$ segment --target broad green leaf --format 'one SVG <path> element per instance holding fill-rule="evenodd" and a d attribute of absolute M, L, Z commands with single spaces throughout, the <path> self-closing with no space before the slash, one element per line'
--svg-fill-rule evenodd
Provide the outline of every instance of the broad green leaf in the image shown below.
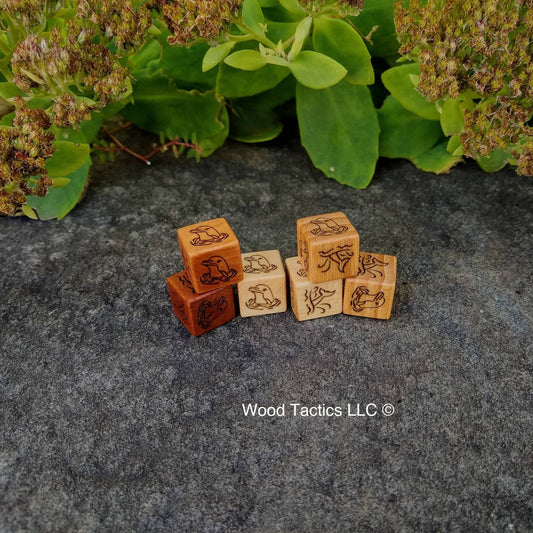
<path fill-rule="evenodd" d="M 51 178 L 62 177 L 66 177 L 81 167 L 88 159 L 90 152 L 90 146 L 87 144 L 77 144 L 67 141 L 59 140 L 54 142 L 55 151 L 52 157 L 47 160 L 46 165 L 46 169 Z"/>
<path fill-rule="evenodd" d="M 417 90 L 411 81 L 410 74 L 419 75 L 419 68 L 417 63 L 414 63 L 390 68 L 382 74 L 382 80 L 385 86 L 396 99 L 408 110 L 420 116 L 429 120 L 440 120 L 440 116 L 434 103 L 427 101 Z"/>
<path fill-rule="evenodd" d="M 15 114 L 14 112 L 5 115 L 0 118 L 0 126 L 9 127 L 11 127 Z"/>
<path fill-rule="evenodd" d="M 202 70 L 205 72 L 213 68 L 219 64 L 229 53 L 236 43 L 233 41 L 228 41 L 215 47 L 208 49 L 203 59 L 202 66 Z"/>
<path fill-rule="evenodd" d="M 15 83 L 11 82 L 0 82 L 0 97 L 7 100 L 19 96 L 25 96 L 25 94 Z"/>
<path fill-rule="evenodd" d="M 297 0 L 279 0 L 279 2 L 284 9 L 293 14 L 300 15 L 305 15 L 305 11 Z"/>
<path fill-rule="evenodd" d="M 242 142 L 261 142 L 273 139 L 282 131 L 283 126 L 277 108 L 293 98 L 295 94 L 295 81 L 292 76 L 286 78 L 276 87 L 253 97 L 236 99 L 230 101 L 231 118 L 230 137 Z"/>
<path fill-rule="evenodd" d="M 460 137 L 459 135 L 455 135 L 451 136 L 447 144 L 447 150 L 450 154 L 455 155 L 463 155 L 463 149 Z"/>
<path fill-rule="evenodd" d="M 231 67 L 247 71 L 254 71 L 259 69 L 266 65 L 266 58 L 257 51 L 253 50 L 239 50 L 232 53 L 224 59 L 224 63 L 228 64 Z"/>
<path fill-rule="evenodd" d="M 276 44 L 281 40 L 282 42 L 287 40 L 294 35 L 297 27 L 298 27 L 298 23 L 294 22 L 268 22 L 267 27 L 267 37 Z"/>
<path fill-rule="evenodd" d="M 413 163 L 418 168 L 426 172 L 432 172 L 438 174 L 447 173 L 453 166 L 462 161 L 462 157 L 453 156 L 446 150 L 447 140 L 443 139 L 441 142 L 429 150 L 411 159 Z"/>
<path fill-rule="evenodd" d="M 312 89 L 322 89 L 330 87 L 336 84 L 344 78 L 347 72 L 345 68 L 333 59 L 323 54 L 312 51 L 303 51 L 294 58 L 289 64 L 290 70 L 297 80 L 301 84 Z"/>
<path fill-rule="evenodd" d="M 369 85 L 374 83 L 374 71 L 371 62 L 371 57 L 360 35 L 346 22 L 325 16 L 320 16 L 314 19 L 313 45 L 316 51 L 324 54 L 335 60 L 346 68 L 347 72 L 345 80 L 351 83 Z"/>
<path fill-rule="evenodd" d="M 210 70 L 205 73 L 202 69 L 203 59 L 206 53 L 209 49 L 209 45 L 201 42 L 189 47 L 181 46 L 172 46 L 167 43 L 165 33 L 161 39 L 162 45 L 162 53 L 160 65 L 166 76 L 174 80 L 180 89 L 189 90 L 195 89 L 201 91 L 209 90 L 215 87 L 217 73 L 216 70 Z M 160 76 L 157 72 L 155 76 Z M 137 75 L 137 80 L 140 80 Z"/>
<path fill-rule="evenodd" d="M 287 68 L 289 67 L 289 62 L 283 58 L 279 56 L 273 55 L 267 55 L 266 58 L 267 63 Z"/>
<path fill-rule="evenodd" d="M 22 211 L 28 218 L 36 220 L 38 219 L 38 217 L 34 210 L 28 205 L 23 205 L 22 207 Z"/>
<path fill-rule="evenodd" d="M 278 83 L 290 74 L 290 71 L 286 68 L 274 65 L 268 65 L 254 72 L 249 72 L 233 68 L 221 63 L 219 67 L 216 90 L 217 95 L 227 98 L 236 98 L 252 96 L 275 87 Z"/>
<path fill-rule="evenodd" d="M 426 152 L 436 144 L 443 136 L 439 122 L 424 119 L 405 109 L 393 96 L 389 95 L 386 99 L 382 108 L 377 111 L 381 130 L 379 151 L 381 156 L 389 158 L 411 158 Z"/>
<path fill-rule="evenodd" d="M 223 143 L 228 131 L 227 113 L 223 102 L 216 98 L 214 91 L 204 92 L 179 90 L 171 80 L 161 77 L 151 79 L 141 80 L 136 84 L 134 94 L 134 105 L 127 106 L 122 112 L 124 116 L 142 129 L 161 135 L 169 139 L 178 138 L 185 141 L 193 141 L 203 148 L 202 157 L 208 156 Z"/>
<path fill-rule="evenodd" d="M 483 171 L 491 173 L 500 170 L 505 167 L 511 157 L 508 153 L 500 149 L 494 149 L 488 157 L 479 157 L 475 160 Z"/>
<path fill-rule="evenodd" d="M 258 0 L 244 0 L 244 3 L 242 5 L 242 19 L 243 23 L 255 33 L 260 35 L 264 34 L 263 26 L 265 21 L 261 7 L 257 1 Z"/>
<path fill-rule="evenodd" d="M 275 6 L 271 7 L 267 7 L 263 8 L 263 13 L 268 24 L 270 25 L 273 21 L 276 23 L 296 23 L 300 20 L 306 15 L 304 11 L 300 11 L 300 12 L 296 14 L 288 11 L 277 2 Z"/>
<path fill-rule="evenodd" d="M 461 132 L 463 128 L 463 114 L 460 103 L 457 99 L 448 99 L 441 107 L 442 111 L 440 117 L 440 121 L 443 132 L 447 136 L 453 135 Z"/>
<path fill-rule="evenodd" d="M 358 188 L 365 188 L 372 179 L 378 157 L 379 125 L 376 111 L 373 105 L 369 90 L 366 86 L 352 84 L 343 81 L 334 86 L 323 90 L 314 90 L 297 83 L 296 96 L 297 112 L 302 144 L 309 154 L 315 166 L 322 170 L 327 176 L 335 179 L 341 183 Z"/>
<path fill-rule="evenodd" d="M 308 36 L 313 22 L 313 17 L 306 17 L 297 25 L 294 36 L 294 40 L 289 54 L 289 59 L 293 59 L 297 55 L 298 55 L 302 48 L 304 43 Z"/>
<path fill-rule="evenodd" d="M 53 182 L 52 187 L 53 188 L 60 188 L 65 186 L 69 184 L 72 181 L 68 178 L 55 178 L 51 181 Z"/>
<path fill-rule="evenodd" d="M 396 35 L 394 20 L 394 0 L 369 0 L 364 2 L 363 8 L 358 16 L 354 17 L 348 17 L 351 22 L 360 30 L 361 34 L 365 36 L 369 34 L 375 26 L 379 27 L 372 34 L 370 38 L 372 42 L 366 44 L 373 57 L 385 58 L 390 57 L 397 56 L 399 45 Z"/>
<path fill-rule="evenodd" d="M 162 47 L 159 41 L 152 39 L 136 53 L 128 57 L 128 67 L 134 78 L 137 72 L 145 68 L 152 61 L 160 58 L 162 51 Z"/>
<path fill-rule="evenodd" d="M 90 157 L 87 157 L 82 166 L 68 176 L 70 183 L 64 187 L 49 189 L 47 195 L 43 198 L 35 196 L 28 197 L 28 205 L 37 211 L 40 219 L 47 220 L 56 218 L 61 219 L 65 216 L 76 206 L 83 194 L 86 184 L 91 163 Z"/>
<path fill-rule="evenodd" d="M 260 6 L 263 7 L 273 7 L 277 4 L 277 0 L 258 0 Z"/>

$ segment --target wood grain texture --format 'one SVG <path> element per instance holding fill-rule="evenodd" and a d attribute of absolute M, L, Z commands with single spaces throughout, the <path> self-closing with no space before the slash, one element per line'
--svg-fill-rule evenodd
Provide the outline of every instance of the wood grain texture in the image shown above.
<path fill-rule="evenodd" d="M 312 283 L 307 277 L 299 257 L 286 258 L 286 265 L 289 278 L 290 288 L 291 306 L 298 321 L 302 321 L 334 315 L 342 312 L 343 284 L 343 280 L 339 279 L 320 283 Z"/>
<path fill-rule="evenodd" d="M 359 235 L 344 213 L 336 212 L 312 217 L 301 218 L 297 222 L 298 255 L 311 282 L 317 283 L 356 276 L 358 271 L 357 259 L 359 252 Z"/>
<path fill-rule="evenodd" d="M 238 292 L 240 315 L 246 317 L 285 312 L 287 307 L 286 275 L 281 257 L 278 250 L 242 253 L 242 259 L 244 274 L 243 280 L 238 283 Z"/>
<path fill-rule="evenodd" d="M 346 279 L 343 306 L 343 312 L 350 315 L 381 319 L 389 319 L 391 314 L 396 282 L 397 257 L 393 256 L 365 252 L 361 252 L 359 256 L 359 267 L 358 276 Z"/>
<path fill-rule="evenodd" d="M 235 308 L 232 285 L 225 286 L 206 293 L 199 294 L 194 291 L 192 284 L 186 272 L 182 271 L 167 278 L 167 282 L 172 306 L 175 314 L 192 335 L 199 336 L 232 320 L 235 316 Z"/>
<path fill-rule="evenodd" d="M 201 293 L 208 292 L 220 287 L 234 284 L 242 280 L 243 276 L 240 247 L 238 239 L 226 220 L 222 218 L 218 218 L 180 228 L 177 231 L 179 244 L 185 269 L 196 292 Z"/>

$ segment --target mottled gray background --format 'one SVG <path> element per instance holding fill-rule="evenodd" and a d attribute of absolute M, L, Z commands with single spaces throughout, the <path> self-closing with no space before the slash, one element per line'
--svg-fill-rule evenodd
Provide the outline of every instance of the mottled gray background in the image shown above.
<path fill-rule="evenodd" d="M 252 146 L 229 143 L 206 161 L 174 160 L 169 153 L 156 157 L 152 168 L 122 154 L 114 164 L 95 164 L 87 197 L 65 220 L 53 223 L 1 218 L 1 382 L 2 428 L 0 438 L 0 531 L 207 531 L 309 532 L 466 531 L 533 531 L 532 470 L 532 181 L 507 170 L 489 176 L 472 164 L 461 165 L 444 177 L 422 173 L 405 161 L 380 161 L 374 181 L 366 191 L 352 190 L 322 176 L 295 141 Z M 343 210 L 360 232 L 362 250 L 398 255 L 399 266 L 396 298 L 390 322 L 339 316 L 298 323 L 292 313 L 240 319 L 196 339 L 172 315 L 165 279 L 181 267 L 175 228 L 219 216 L 226 217 L 240 238 L 244 252 L 278 248 L 284 258 L 296 254 L 295 224 L 297 217 Z M 292 402 L 340 406 L 391 403 L 397 411 L 391 417 L 245 419 L 240 404 L 250 401 L 272 406 Z M 153 138 L 132 132 L 127 142 L 146 153 Z"/>

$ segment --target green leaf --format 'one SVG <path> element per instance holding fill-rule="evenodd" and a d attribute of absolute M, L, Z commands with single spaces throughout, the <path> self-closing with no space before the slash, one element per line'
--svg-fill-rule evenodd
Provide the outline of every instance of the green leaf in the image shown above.
<path fill-rule="evenodd" d="M 432 172 L 438 174 L 447 173 L 453 166 L 462 161 L 462 157 L 453 156 L 446 150 L 447 140 L 443 139 L 441 142 L 429 150 L 411 159 L 413 163 L 418 168 L 426 172 Z"/>
<path fill-rule="evenodd" d="M 448 99 L 441 107 L 442 111 L 440 117 L 440 121 L 443 132 L 447 136 L 453 135 L 461 132 L 463 128 L 463 114 L 459 100 L 453 99 Z"/>
<path fill-rule="evenodd" d="M 15 83 L 11 82 L 0 82 L 0 97 L 7 100 L 19 96 L 25 96 L 25 94 Z"/>
<path fill-rule="evenodd" d="M 161 40 L 162 44 L 162 53 L 160 66 L 163 70 L 165 75 L 174 80 L 180 89 L 189 90 L 195 89 L 201 91 L 211 90 L 215 87 L 217 74 L 216 70 L 210 70 L 206 72 L 202 71 L 203 59 L 210 47 L 205 43 L 201 42 L 189 47 L 182 46 L 182 47 L 169 45 L 166 39 L 167 32 Z M 156 78 L 160 73 L 155 73 Z M 140 82 L 140 77 L 136 77 Z M 155 76 L 153 72 L 151 77 Z"/>
<path fill-rule="evenodd" d="M 417 63 L 414 63 L 390 68 L 382 74 L 382 80 L 385 86 L 396 99 L 408 110 L 420 116 L 429 120 L 440 120 L 440 116 L 434 103 L 428 101 L 416 90 L 410 78 L 410 74 L 419 75 L 419 67 Z"/>
<path fill-rule="evenodd" d="M 463 155 L 463 149 L 460 137 L 459 135 L 454 135 L 452 136 L 451 136 L 447 144 L 447 151 L 451 154 L 455 156 L 456 155 Z"/>
<path fill-rule="evenodd" d="M 36 220 L 38 219 L 38 217 L 34 210 L 28 205 L 23 205 L 22 207 L 22 211 L 28 218 Z"/>
<path fill-rule="evenodd" d="M 287 68 L 274 65 L 268 65 L 254 72 L 250 72 L 232 68 L 222 63 L 219 67 L 216 90 L 217 95 L 229 98 L 236 98 L 252 96 L 275 87 L 281 81 L 291 73 Z"/>
<path fill-rule="evenodd" d="M 52 157 L 46 161 L 46 169 L 51 178 L 62 177 L 66 177 L 77 170 L 85 163 L 89 156 L 91 147 L 87 144 L 75 144 L 72 142 L 59 140 L 54 142 L 55 151 Z"/>
<path fill-rule="evenodd" d="M 343 66 L 334 60 L 323 54 L 312 51 L 304 51 L 299 54 L 289 63 L 289 67 L 292 73 L 301 84 L 312 89 L 322 89 L 330 87 L 336 84 L 344 78 L 347 72 Z"/>
<path fill-rule="evenodd" d="M 202 70 L 205 72 L 213 68 L 219 64 L 229 53 L 236 43 L 233 41 L 228 41 L 215 47 L 208 49 L 203 59 L 202 66 Z"/>
<path fill-rule="evenodd" d="M 224 63 L 228 64 L 231 67 L 247 71 L 254 71 L 259 69 L 266 65 L 266 58 L 257 51 L 253 50 L 238 50 L 225 58 Z"/>
<path fill-rule="evenodd" d="M 313 17 L 306 17 L 297 25 L 294 36 L 294 40 L 289 54 L 289 59 L 292 60 L 295 56 L 299 54 L 302 48 L 304 43 L 308 36 L 313 22 Z"/>
<path fill-rule="evenodd" d="M 477 157 L 476 161 L 480 167 L 483 171 L 491 173 L 500 170 L 505 167 L 509 160 L 511 156 L 506 152 L 502 150 L 497 148 L 491 152 L 491 154 L 487 157 Z"/>
<path fill-rule="evenodd" d="M 60 188 L 65 186 L 69 184 L 72 181 L 68 178 L 55 178 L 51 181 L 53 181 L 52 188 Z"/>
<path fill-rule="evenodd" d="M 273 7 L 277 4 L 277 0 L 258 0 L 260 6 L 263 7 Z"/>
<path fill-rule="evenodd" d="M 243 23 L 255 33 L 260 35 L 264 35 L 264 30 L 263 26 L 265 21 L 261 7 L 257 1 L 258 0 L 244 0 L 244 2 L 242 5 L 242 19 Z"/>
<path fill-rule="evenodd" d="M 385 58 L 397 56 L 399 45 L 396 35 L 394 20 L 394 0 L 374 0 L 365 2 L 361 11 L 357 17 L 347 17 L 359 30 L 361 34 L 366 36 L 372 31 L 375 26 L 379 27 L 372 34 L 370 38 L 372 42 L 367 44 L 368 49 L 373 57 Z"/>
<path fill-rule="evenodd" d="M 294 22 L 268 22 L 267 27 L 267 35 L 269 39 L 275 43 L 277 43 L 281 40 L 282 42 L 287 40 L 295 34 L 298 23 Z"/>
<path fill-rule="evenodd" d="M 372 179 L 378 157 L 379 125 L 376 111 L 373 105 L 369 89 L 365 86 L 352 84 L 343 81 L 332 87 L 322 90 L 312 90 L 300 84 L 297 85 L 296 94 L 297 111 L 302 143 L 308 152 L 315 166 L 322 170 L 327 176 L 332 177 L 341 183 L 358 188 L 365 188 Z"/>
<path fill-rule="evenodd" d="M 299 3 L 298 0 L 279 0 L 279 2 L 284 9 L 293 14 L 300 15 L 305 15 L 305 11 Z"/>
<path fill-rule="evenodd" d="M 361 37 L 350 25 L 343 21 L 325 16 L 319 16 L 314 21 L 313 44 L 316 51 L 324 54 L 335 60 L 347 69 L 347 74 L 345 80 L 351 83 L 369 85 L 374 83 L 374 71 L 371 62 L 371 57 Z"/>
<path fill-rule="evenodd" d="M 169 139 L 178 138 L 185 141 L 191 141 L 198 144 L 203 150 L 200 156 L 205 157 L 209 155 L 217 148 L 222 145 L 228 133 L 228 125 L 227 112 L 223 102 L 216 98 L 214 91 L 204 92 L 178 90 L 173 82 L 163 77 L 139 80 L 135 87 L 134 96 L 135 104 L 127 106 L 122 112 L 124 116 L 142 129 L 161 135 Z"/>
<path fill-rule="evenodd" d="M 391 158 L 405 158 L 409 159 L 428 151 L 442 138 L 442 131 L 439 122 L 427 120 L 405 109 L 393 96 L 389 95 L 386 99 L 382 108 L 377 111 L 381 130 L 380 139 L 380 156 Z"/>
<path fill-rule="evenodd" d="M 91 163 L 90 157 L 87 157 L 82 166 L 68 176 L 70 183 L 64 187 L 50 189 L 44 198 L 35 196 L 28 197 L 28 205 L 37 211 L 41 220 L 47 220 L 56 218 L 61 219 L 65 216 L 76 206 L 83 194 L 86 184 Z"/>
<path fill-rule="evenodd" d="M 136 77 L 136 74 L 141 70 L 146 68 L 151 61 L 160 59 L 162 51 L 162 47 L 159 41 L 152 39 L 136 53 L 129 56 L 128 59 L 128 67 L 133 76 Z"/>
<path fill-rule="evenodd" d="M 286 78 L 276 87 L 253 97 L 232 100 L 230 104 L 231 116 L 230 137 L 241 142 L 261 142 L 268 141 L 278 136 L 283 128 L 277 108 L 293 98 L 295 94 L 295 81 L 292 76 Z"/>

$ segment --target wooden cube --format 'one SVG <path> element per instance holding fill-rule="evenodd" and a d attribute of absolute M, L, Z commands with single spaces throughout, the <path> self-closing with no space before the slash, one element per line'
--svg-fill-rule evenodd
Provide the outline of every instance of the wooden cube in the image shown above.
<path fill-rule="evenodd" d="M 383 319 L 389 319 L 391 312 L 395 289 L 397 260 L 395 256 L 361 252 L 359 256 L 359 272 L 357 277 L 346 279 L 343 306 L 343 312 L 346 314 L 364 317 Z"/>
<path fill-rule="evenodd" d="M 292 308 L 297 320 L 302 321 L 338 314 L 342 312 L 343 279 L 339 279 L 320 283 L 312 283 L 308 278 L 298 257 L 286 258 L 286 266 L 289 277 L 291 304 Z"/>
<path fill-rule="evenodd" d="M 297 223 L 298 255 L 310 281 L 315 283 L 357 276 L 358 271 L 359 235 L 343 212 L 332 213 L 299 219 Z"/>
<path fill-rule="evenodd" d="M 210 292 L 200 294 L 196 293 L 186 272 L 182 271 L 168 278 L 167 280 L 172 306 L 175 314 L 192 335 L 198 336 L 232 320 L 235 316 L 235 309 L 232 285 L 227 285 Z"/>
<path fill-rule="evenodd" d="M 180 248 L 185 269 L 195 291 L 200 294 L 225 286 L 229 286 L 242 280 L 243 276 L 240 247 L 237 237 L 227 222 L 224 218 L 220 218 L 180 228 L 177 231 Z"/>
<path fill-rule="evenodd" d="M 287 308 L 286 283 L 286 276 L 279 250 L 268 250 L 270 251 L 253 252 L 242 254 L 242 260 L 244 275 L 243 280 L 238 283 L 238 292 L 241 316 L 246 317 L 285 312 Z"/>

